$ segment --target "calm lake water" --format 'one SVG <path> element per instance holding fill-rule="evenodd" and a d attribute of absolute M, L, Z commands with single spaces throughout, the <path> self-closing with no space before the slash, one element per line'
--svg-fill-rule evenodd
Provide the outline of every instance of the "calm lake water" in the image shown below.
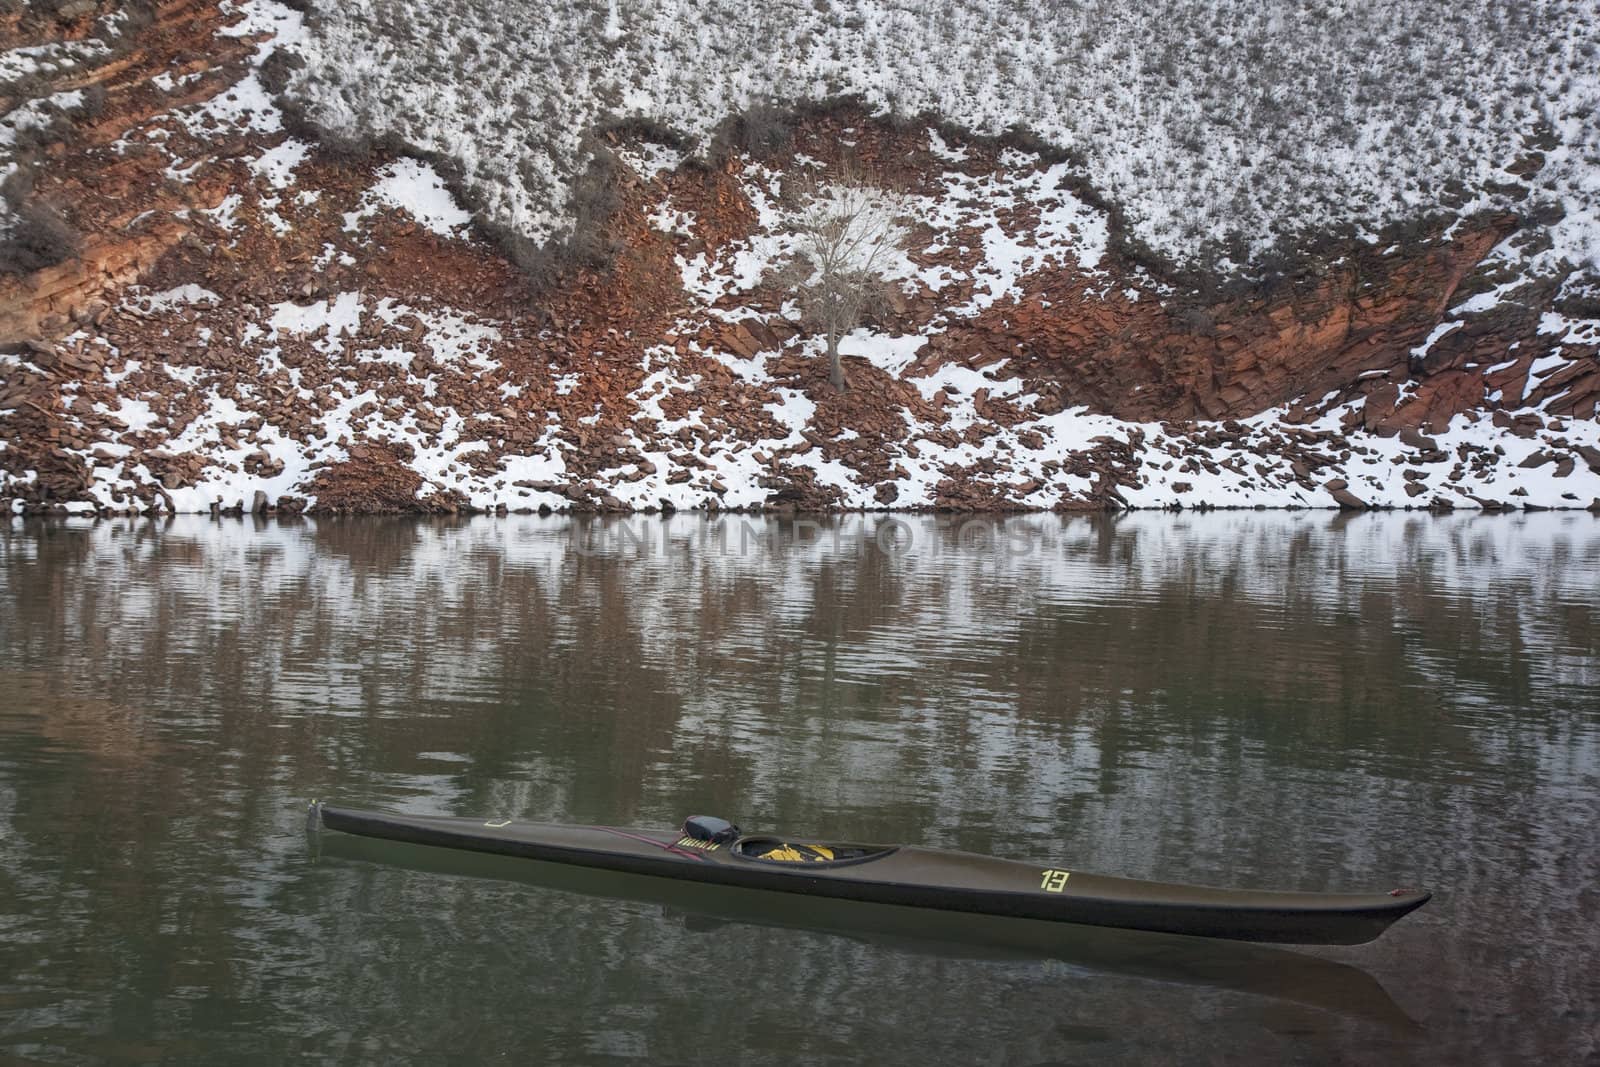
<path fill-rule="evenodd" d="M 1461 516 L 1219 513 L 989 520 L 858 517 L 822 524 L 684 516 L 610 523 L 559 519 L 0 523 L 0 1061 L 28 1063 L 728 1063 L 1583 1062 L 1600 1054 L 1600 520 L 1583 515 Z M 1176 882 L 1315 890 L 1435 889 L 1435 900 L 1370 946 L 1299 951 L 856 909 L 464 858 L 303 832 L 311 796 L 401 811 L 666 827 L 692 811 L 819 837 L 910 842 Z"/>

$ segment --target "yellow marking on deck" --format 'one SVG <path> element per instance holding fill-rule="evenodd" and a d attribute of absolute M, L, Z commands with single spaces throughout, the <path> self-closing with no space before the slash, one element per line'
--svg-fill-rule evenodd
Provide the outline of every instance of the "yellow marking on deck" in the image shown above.
<path fill-rule="evenodd" d="M 677 846 L 688 847 L 706 851 L 715 851 L 720 847 L 720 843 L 710 843 L 694 838 L 687 836 L 683 836 L 676 843 Z"/>
<path fill-rule="evenodd" d="M 1064 891 L 1070 875 L 1070 871 L 1057 869 L 1047 869 L 1042 872 L 1041 890 L 1048 892 L 1059 893 Z"/>
<path fill-rule="evenodd" d="M 508 818 L 506 819 L 486 821 L 483 825 L 492 828 L 501 828 L 510 824 L 512 820 Z"/>

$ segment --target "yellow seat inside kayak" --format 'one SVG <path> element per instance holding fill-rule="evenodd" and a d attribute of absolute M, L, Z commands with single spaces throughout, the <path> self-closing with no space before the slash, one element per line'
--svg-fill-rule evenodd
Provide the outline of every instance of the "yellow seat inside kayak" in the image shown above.
<path fill-rule="evenodd" d="M 797 844 L 785 842 L 772 842 L 768 844 L 763 842 L 762 851 L 751 853 L 755 858 L 771 861 L 803 863 L 812 862 L 830 862 L 836 858 L 834 851 L 826 846 L 815 844 Z"/>
<path fill-rule="evenodd" d="M 893 848 L 881 846 L 846 844 L 824 844 L 788 841 L 773 837 L 746 836 L 740 839 L 731 850 L 737 858 L 762 862 L 797 864 L 834 864 L 872 859 L 893 852 Z"/>

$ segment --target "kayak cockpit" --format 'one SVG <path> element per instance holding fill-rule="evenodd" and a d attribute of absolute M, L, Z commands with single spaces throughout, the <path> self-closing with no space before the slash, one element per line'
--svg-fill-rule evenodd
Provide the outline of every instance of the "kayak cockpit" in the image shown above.
<path fill-rule="evenodd" d="M 734 857 L 758 862 L 791 865 L 834 865 L 860 862 L 881 857 L 895 851 L 894 847 L 882 846 L 792 842 L 769 836 L 747 836 L 739 839 L 730 850 Z"/>
<path fill-rule="evenodd" d="M 896 850 L 893 846 L 793 842 L 769 835 L 743 835 L 736 825 L 719 817 L 696 815 L 684 820 L 678 845 L 714 851 L 725 846 L 732 857 L 755 862 L 789 865 L 839 865 L 861 862 L 887 855 Z"/>

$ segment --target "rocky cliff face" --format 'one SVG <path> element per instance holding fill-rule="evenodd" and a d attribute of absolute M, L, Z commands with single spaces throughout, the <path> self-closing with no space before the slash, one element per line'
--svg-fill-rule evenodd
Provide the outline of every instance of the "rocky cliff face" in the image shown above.
<path fill-rule="evenodd" d="M 1254 285 L 1199 287 L 1140 260 L 1109 211 L 1060 164 L 1032 150 L 836 111 L 800 121 L 782 149 L 703 165 L 664 146 L 612 135 L 604 266 L 572 266 L 540 289 L 474 230 L 432 164 L 383 152 L 352 158 L 293 135 L 272 96 L 275 39 L 295 33 L 296 14 L 268 3 L 231 8 L 192 0 L 164 4 L 97 59 L 33 77 L 26 101 L 96 89 L 98 106 L 33 154 L 31 203 L 52 204 L 83 238 L 75 256 L 0 279 L 0 496 L 19 510 L 359 510 L 935 507 L 972 509 L 1233 506 L 1585 507 L 1600 499 L 1600 324 L 1557 309 L 1559 279 L 1522 270 L 1536 234 L 1513 215 L 1482 213 L 1430 228 L 1326 240 L 1292 272 Z M 844 155 L 904 190 L 918 220 L 891 305 L 843 342 L 850 388 L 840 394 L 771 269 L 787 250 L 783 185 L 799 173 L 834 173 Z M 87 3 L 42 26 L 5 26 L 12 48 L 82 33 L 106 12 Z"/>

